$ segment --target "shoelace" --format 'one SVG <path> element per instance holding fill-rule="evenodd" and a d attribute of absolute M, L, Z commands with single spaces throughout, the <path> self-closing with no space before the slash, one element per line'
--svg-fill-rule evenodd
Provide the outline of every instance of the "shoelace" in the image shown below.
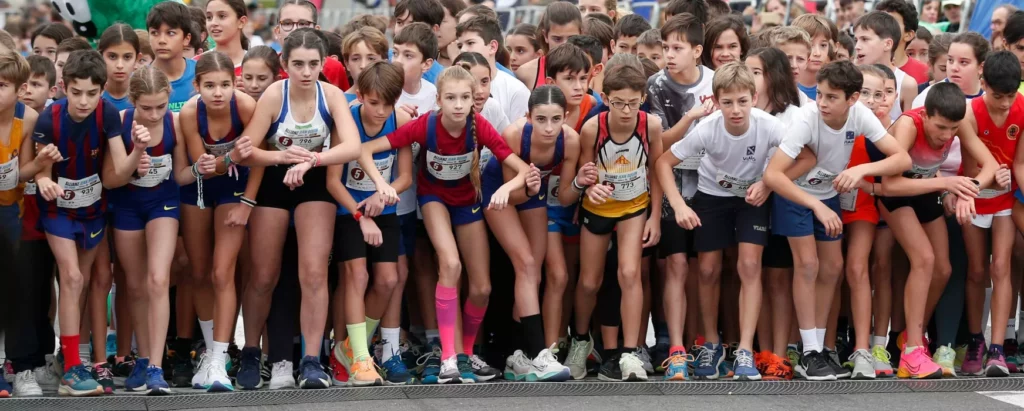
<path fill-rule="evenodd" d="M 243 356 L 242 361 L 242 366 L 247 366 L 258 369 L 260 368 L 260 361 L 258 356 L 253 356 L 251 357 L 247 356 Z"/>
<path fill-rule="evenodd" d="M 112 368 L 108 366 L 101 366 L 95 367 L 96 374 L 99 379 L 113 379 L 113 375 Z"/>
<path fill-rule="evenodd" d="M 302 370 L 301 370 L 303 375 L 311 374 L 316 374 L 323 371 L 320 365 L 317 361 L 303 361 L 301 366 Z"/>
<path fill-rule="evenodd" d="M 713 361 L 714 354 L 714 350 L 702 346 L 698 351 L 696 359 L 700 367 L 710 367 Z"/>
<path fill-rule="evenodd" d="M 622 362 L 622 367 L 623 369 L 627 368 L 632 367 L 642 368 L 643 364 L 642 360 L 635 354 L 627 353 L 628 354 L 623 354 L 620 358 Z"/>
<path fill-rule="evenodd" d="M 662 362 L 661 367 L 666 369 L 672 366 L 684 366 L 688 363 L 694 361 L 694 356 L 687 354 L 676 354 L 667 358 Z"/>
<path fill-rule="evenodd" d="M 979 349 L 978 351 L 979 346 L 978 341 L 972 338 L 968 345 L 966 355 L 966 359 L 972 361 L 979 360 Z"/>
<path fill-rule="evenodd" d="M 416 362 L 417 366 L 422 366 L 433 357 L 440 359 L 441 353 L 440 347 L 436 347 L 430 352 L 422 355 L 418 358 Z"/>
<path fill-rule="evenodd" d="M 478 355 L 475 354 L 469 358 L 469 360 L 471 365 L 474 370 L 480 370 L 485 369 L 490 367 L 485 361 L 481 359 Z"/>
<path fill-rule="evenodd" d="M 27 370 L 18 374 L 21 378 L 25 384 L 30 384 L 39 385 L 32 370 Z"/>
<path fill-rule="evenodd" d="M 160 368 L 152 367 L 148 367 L 146 371 L 147 381 L 149 380 L 153 380 L 159 378 L 161 378 L 163 374 L 161 369 Z"/>
<path fill-rule="evenodd" d="M 273 364 L 272 375 L 277 374 L 286 374 L 290 375 L 292 371 L 292 363 L 289 361 L 280 361 Z"/>
<path fill-rule="evenodd" d="M 741 367 L 754 367 L 754 360 L 752 355 L 749 351 L 743 350 L 736 350 L 735 353 L 736 359 L 736 363 Z"/>
<path fill-rule="evenodd" d="M 91 374 L 86 367 L 82 366 L 78 367 L 74 367 L 72 373 L 72 377 L 75 382 L 79 382 L 87 380 L 92 378 Z"/>
<path fill-rule="evenodd" d="M 570 356 L 568 362 L 571 363 L 585 363 L 586 359 L 589 354 L 589 350 L 586 350 L 584 343 L 581 342 L 578 344 L 575 343 L 570 346 Z"/>
<path fill-rule="evenodd" d="M 651 361 L 651 357 L 649 353 L 645 347 L 641 347 L 638 354 L 640 360 L 646 363 L 650 363 Z"/>
<path fill-rule="evenodd" d="M 887 364 L 891 363 L 891 357 L 888 351 L 880 347 L 876 347 L 876 349 L 873 349 L 872 352 L 873 357 L 878 360 Z"/>
<path fill-rule="evenodd" d="M 856 350 L 848 359 L 856 364 L 857 360 L 862 359 L 870 364 L 873 363 L 874 357 L 873 355 L 865 350 Z"/>

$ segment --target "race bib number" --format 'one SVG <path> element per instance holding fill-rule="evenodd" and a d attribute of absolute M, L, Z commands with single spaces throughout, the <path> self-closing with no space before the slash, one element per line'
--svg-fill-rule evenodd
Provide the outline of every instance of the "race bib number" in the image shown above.
<path fill-rule="evenodd" d="M 992 189 L 992 188 L 980 190 L 977 198 L 984 199 L 990 199 L 995 198 L 1010 192 L 1010 185 L 1005 188 L 998 188 Z"/>
<path fill-rule="evenodd" d="M 230 142 L 210 144 L 203 142 L 207 152 L 216 157 L 220 157 L 225 155 L 229 153 L 233 150 L 235 143 L 234 139 Z"/>
<path fill-rule="evenodd" d="M 647 172 L 646 168 L 639 168 L 633 171 L 621 173 L 615 173 L 601 172 L 599 177 L 602 184 L 609 186 L 613 189 L 610 198 L 619 201 L 629 201 L 638 197 L 647 191 Z"/>
<path fill-rule="evenodd" d="M 560 176 L 556 175 L 551 175 L 548 179 L 547 192 L 546 205 L 553 207 L 562 207 L 561 203 L 559 202 L 558 193 L 559 188 Z"/>
<path fill-rule="evenodd" d="M 919 166 L 915 164 L 911 169 L 904 174 L 906 178 L 917 179 L 925 179 L 934 177 L 939 169 L 941 165 L 935 165 L 937 166 L 927 168 Z"/>
<path fill-rule="evenodd" d="M 856 206 L 857 198 L 859 194 L 859 189 L 855 188 L 849 192 L 840 194 L 840 204 L 842 210 L 851 212 L 856 210 Z"/>
<path fill-rule="evenodd" d="M 72 209 L 77 209 L 87 207 L 92 205 L 101 199 L 102 189 L 100 178 L 98 174 L 95 174 L 86 178 L 78 180 L 72 180 L 62 177 L 58 177 L 58 184 L 64 191 L 64 195 L 56 199 L 57 206 L 61 208 Z"/>
<path fill-rule="evenodd" d="M 9 161 L 0 165 L 0 191 L 7 191 L 15 189 L 19 182 L 19 159 L 16 157 Z"/>
<path fill-rule="evenodd" d="M 345 186 L 350 189 L 360 191 L 377 191 L 374 183 L 360 166 L 358 161 L 349 162 L 348 173 Z M 388 157 L 380 159 L 374 159 L 375 166 L 383 177 L 385 181 L 391 181 L 394 155 L 389 155 Z"/>
<path fill-rule="evenodd" d="M 298 146 L 311 151 L 318 151 L 326 146 L 327 140 L 325 135 L 312 135 L 306 136 L 300 133 L 299 136 L 294 136 L 290 137 L 286 136 L 278 136 L 274 137 L 273 142 L 279 151 L 283 151 L 292 146 Z"/>
<path fill-rule="evenodd" d="M 37 186 L 33 179 L 32 181 L 27 182 L 24 189 L 24 194 L 27 195 L 35 195 L 37 192 Z"/>
<path fill-rule="evenodd" d="M 480 152 L 480 163 L 481 169 L 482 171 L 493 158 L 493 154 L 489 148 L 483 147 Z"/>
<path fill-rule="evenodd" d="M 472 161 L 472 153 L 468 153 L 460 155 L 447 156 L 443 156 L 428 150 L 426 154 L 427 168 L 428 172 L 434 177 L 440 180 L 450 181 L 462 179 L 469 175 Z"/>
<path fill-rule="evenodd" d="M 809 189 L 816 191 L 828 191 L 831 187 L 834 180 L 837 175 L 829 171 L 816 166 L 804 177 L 796 181 L 797 185 Z"/>
<path fill-rule="evenodd" d="M 136 186 L 148 188 L 156 186 L 169 179 L 172 169 L 172 158 L 170 154 L 166 154 L 162 156 L 151 157 L 151 165 L 146 175 L 140 178 L 132 180 L 131 184 Z"/>
<path fill-rule="evenodd" d="M 674 167 L 675 169 L 684 170 L 697 170 L 699 167 L 701 161 L 705 154 L 705 150 L 702 150 L 700 154 L 695 156 L 689 156 L 682 159 L 681 162 Z"/>
<path fill-rule="evenodd" d="M 719 186 L 723 189 L 738 197 L 745 198 L 747 195 L 747 191 L 749 187 L 758 181 L 758 179 L 744 179 L 731 176 L 721 172 L 719 172 L 716 178 Z"/>

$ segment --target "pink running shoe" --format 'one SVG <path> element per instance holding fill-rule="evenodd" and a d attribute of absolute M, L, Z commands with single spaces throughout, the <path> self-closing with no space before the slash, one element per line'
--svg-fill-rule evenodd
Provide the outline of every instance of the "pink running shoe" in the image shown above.
<path fill-rule="evenodd" d="M 995 349 L 991 349 L 988 353 L 988 360 L 985 367 L 985 375 L 988 377 L 1009 377 L 1009 372 L 1005 358 L 1006 357 L 1002 353 Z"/>
<path fill-rule="evenodd" d="M 984 372 L 984 358 L 986 346 L 984 338 L 979 339 L 975 338 L 968 343 L 966 354 L 961 367 L 961 374 L 971 376 L 981 376 Z"/>
<path fill-rule="evenodd" d="M 943 374 L 942 368 L 931 359 L 924 347 L 917 347 L 915 350 L 908 354 L 901 355 L 900 365 L 897 374 L 898 378 L 925 379 L 938 379 L 942 378 Z"/>

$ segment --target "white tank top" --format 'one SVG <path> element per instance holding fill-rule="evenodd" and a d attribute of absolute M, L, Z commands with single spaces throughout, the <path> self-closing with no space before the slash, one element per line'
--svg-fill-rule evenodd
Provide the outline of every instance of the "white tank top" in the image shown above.
<path fill-rule="evenodd" d="M 329 146 L 331 129 L 333 128 L 333 118 L 326 107 L 321 83 L 317 82 L 317 108 L 312 119 L 308 122 L 300 123 L 296 121 L 290 108 L 289 80 L 285 80 L 283 84 L 282 105 L 278 119 L 273 123 L 267 135 L 269 145 L 273 146 L 279 150 L 284 150 L 293 145 L 297 145 L 311 151 L 319 151 Z"/>

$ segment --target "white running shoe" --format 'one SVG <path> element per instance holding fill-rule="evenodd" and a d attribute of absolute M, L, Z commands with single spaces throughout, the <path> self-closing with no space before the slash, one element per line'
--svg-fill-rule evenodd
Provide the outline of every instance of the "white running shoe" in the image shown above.
<path fill-rule="evenodd" d="M 289 388 L 296 388 L 296 383 L 293 374 L 293 364 L 291 361 L 283 360 L 273 364 L 272 373 L 269 385 L 269 389 L 273 390 Z"/>
<path fill-rule="evenodd" d="M 580 380 L 584 379 L 587 374 L 587 359 L 593 349 L 593 340 L 591 336 L 587 341 L 579 341 L 572 338 L 569 354 L 565 364 L 570 370 L 571 375 L 573 379 Z"/>
<path fill-rule="evenodd" d="M 521 350 L 516 350 L 513 354 L 507 358 L 504 373 L 504 379 L 509 382 L 518 381 L 530 381 L 531 371 L 533 371 L 531 362 Z"/>
<path fill-rule="evenodd" d="M 13 396 L 18 397 L 43 396 L 43 392 L 35 377 L 34 371 L 30 370 L 26 370 L 16 374 L 13 386 Z"/>
<path fill-rule="evenodd" d="M 211 359 L 208 351 L 204 351 L 199 357 L 199 361 L 197 366 L 197 370 L 192 379 L 192 385 L 193 389 L 206 389 L 210 386 L 208 380 L 211 366 Z"/>
<path fill-rule="evenodd" d="M 643 363 L 636 353 L 632 352 L 628 352 L 622 354 L 619 360 L 620 370 L 621 368 L 622 381 L 647 381 L 647 374 L 643 367 Z"/>
<path fill-rule="evenodd" d="M 541 351 L 532 362 L 532 366 L 536 381 L 551 382 L 563 382 L 568 380 L 572 377 L 569 368 L 559 363 L 555 354 L 557 351 L 557 343 L 550 347 Z"/>
<path fill-rule="evenodd" d="M 210 366 L 207 377 L 207 392 L 229 392 L 234 390 L 234 386 L 227 374 L 225 360 L 216 358 L 213 358 L 209 360 Z"/>
<path fill-rule="evenodd" d="M 54 373 L 52 366 L 48 365 L 35 368 L 33 371 L 35 381 L 42 387 L 45 387 L 53 389 L 57 388 L 61 380 L 61 376 Z"/>
<path fill-rule="evenodd" d="M 874 360 L 872 353 L 865 349 L 861 349 L 856 351 L 851 355 L 850 360 L 853 361 L 854 365 L 851 378 L 856 380 L 869 379 L 875 379 L 877 375 L 875 371 Z"/>
<path fill-rule="evenodd" d="M 457 356 L 452 356 L 445 360 L 442 361 L 438 378 L 438 384 L 457 383 L 461 383 L 461 374 L 458 368 L 457 360 Z"/>

